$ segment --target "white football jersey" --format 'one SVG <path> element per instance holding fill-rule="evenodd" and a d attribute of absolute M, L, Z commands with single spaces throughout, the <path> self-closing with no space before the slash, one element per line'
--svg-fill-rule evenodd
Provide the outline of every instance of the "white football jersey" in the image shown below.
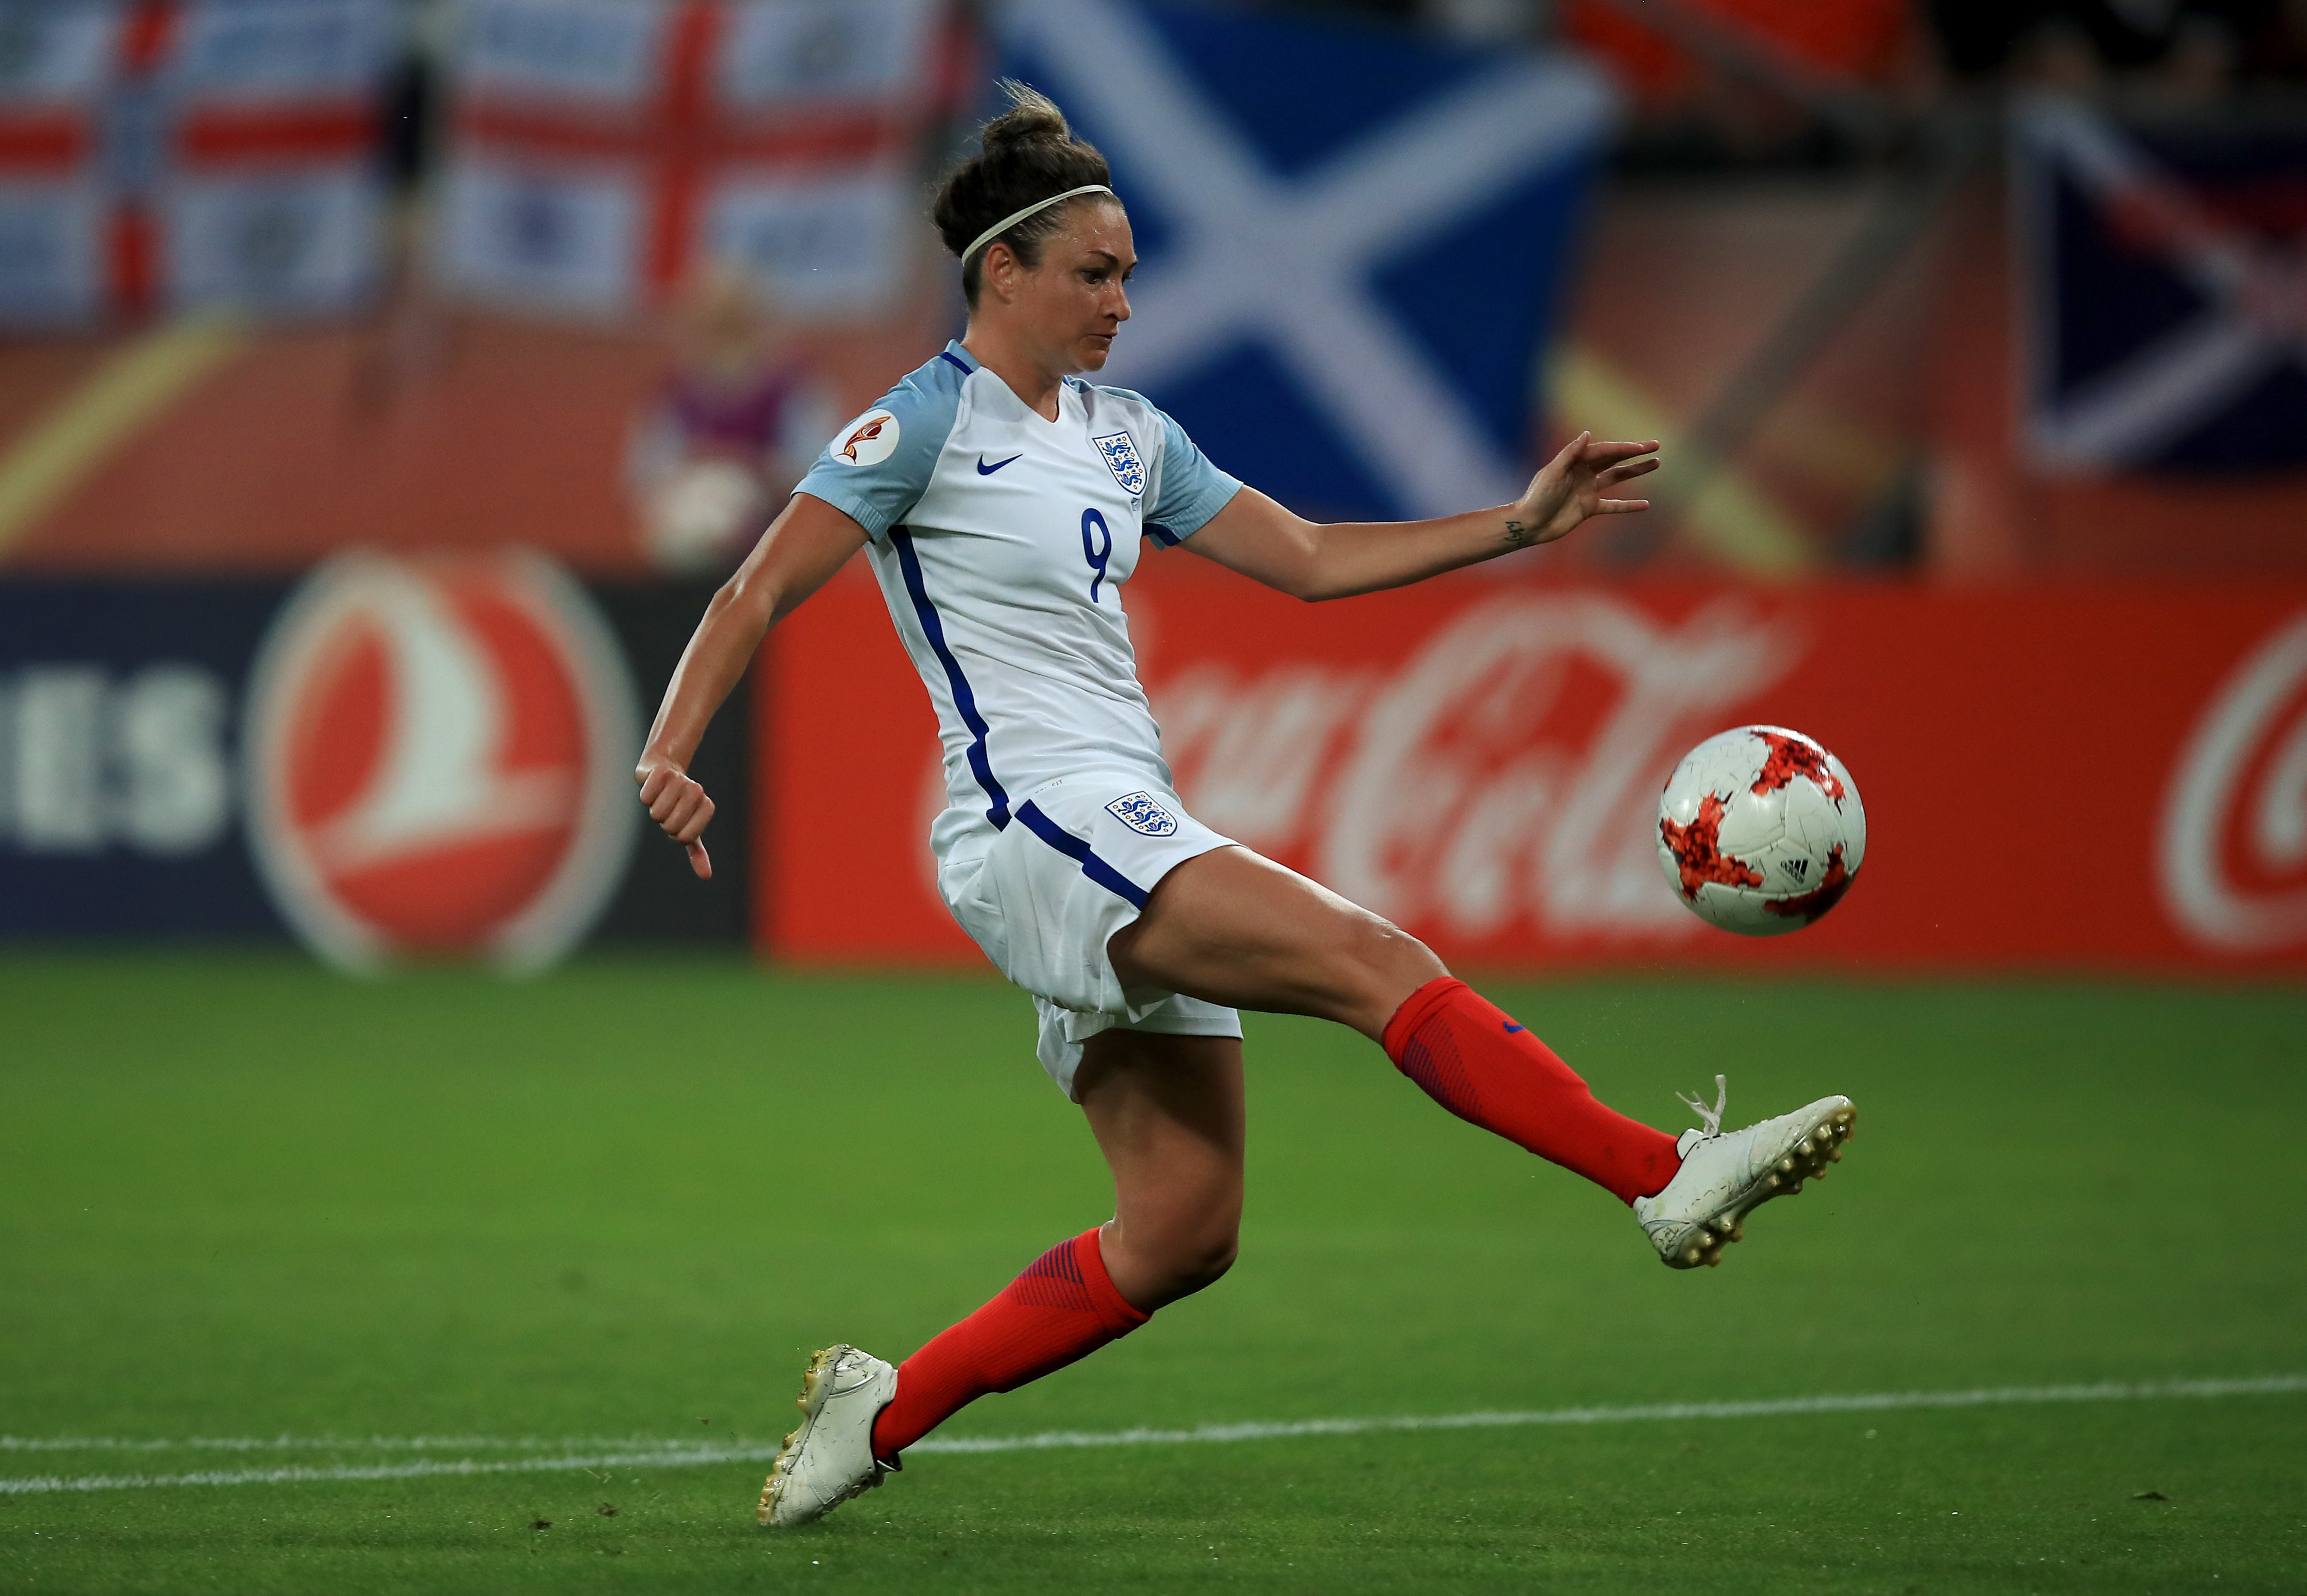
<path fill-rule="evenodd" d="M 1060 386 L 1058 420 L 1044 419 L 956 342 L 948 345 L 835 438 L 796 488 L 851 515 L 869 534 L 869 555 L 896 627 L 939 716 L 949 806 L 932 828 L 931 845 L 941 859 L 965 838 L 1005 830 L 1025 798 L 1050 782 L 1091 771 L 1138 772 L 1165 789 L 1172 781 L 1137 674 L 1120 591 L 1137 566 L 1145 537 L 1171 545 L 1193 535 L 1230 501 L 1241 484 L 1209 463 L 1174 421 L 1136 393 L 1069 378 Z"/>

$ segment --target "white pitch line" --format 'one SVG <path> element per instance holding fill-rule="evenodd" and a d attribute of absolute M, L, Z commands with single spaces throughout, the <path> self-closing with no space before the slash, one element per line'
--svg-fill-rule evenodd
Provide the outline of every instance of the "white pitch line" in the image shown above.
<path fill-rule="evenodd" d="M 400 1437 L 280 1437 L 145 1438 L 81 1437 L 36 1437 L 0 1436 L 0 1452 L 107 1452 L 420 1451 L 474 1451 L 601 1449 L 687 1448 L 699 1444 L 695 1439 L 637 1437 L 517 1437 L 475 1436 Z"/>
<path fill-rule="evenodd" d="M 2307 1374 L 2249 1377 L 2001 1387 L 1951 1391 L 1830 1394 L 1787 1398 L 1213 1425 L 1187 1429 L 1135 1429 L 1113 1431 L 1057 1431 L 1004 1437 L 930 1437 L 909 1449 L 915 1454 L 979 1454 L 1049 1449 L 1225 1443 L 1412 1431 L 1586 1425 L 2025 1405 L 2199 1399 L 2307 1393 Z M 168 1475 L 46 1476 L 0 1478 L 0 1496 L 198 1486 L 373 1480 L 440 1476 L 694 1466 L 772 1459 L 777 1447 L 756 1443 L 701 1446 L 668 1442 L 596 1454 L 192 1472 Z M 468 1437 L 482 1447 L 511 1448 L 544 1444 L 527 1438 L 492 1441 Z M 18 1437 L 17 1451 L 90 1444 L 61 1438 L 54 1444 Z M 394 1443 L 380 1437 L 379 1443 L 404 1446 L 451 1442 L 455 1437 L 414 1437 Z M 301 1444 L 287 1437 L 248 1442 L 251 1446 Z M 155 1444 L 124 1442 L 124 1449 Z"/>
<path fill-rule="evenodd" d="M 776 1446 L 670 1448 L 598 1454 L 488 1461 L 471 1460 L 320 1467 L 291 1466 L 268 1470 L 207 1471 L 168 1475 L 34 1476 L 0 1479 L 0 1496 L 184 1487 L 395 1480 L 445 1475 L 480 1475 L 514 1472 L 605 1471 L 765 1461 L 776 1456 Z"/>
<path fill-rule="evenodd" d="M 1996 1405 L 2115 1402 L 2307 1393 L 2307 1374 L 2241 1378 L 1992 1388 L 1960 1391 L 1831 1394 L 1793 1398 L 1654 1404 L 1205 1426 L 1185 1431 L 1143 1429 L 1106 1432 L 1052 1432 L 1010 1437 L 931 1437 L 915 1445 L 911 1451 L 962 1453 L 1002 1452 L 1042 1448 L 1229 1442 L 1405 1431 L 1583 1425 L 1686 1420 L 1717 1420 L 1922 1409 L 1954 1409 Z"/>

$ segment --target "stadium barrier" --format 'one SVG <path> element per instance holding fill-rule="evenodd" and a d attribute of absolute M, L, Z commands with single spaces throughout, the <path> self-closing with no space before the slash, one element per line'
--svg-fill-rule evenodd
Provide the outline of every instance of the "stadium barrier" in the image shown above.
<path fill-rule="evenodd" d="M 580 585 L 540 554 L 512 553 L 422 560 L 343 555 L 299 579 L 19 579 L 0 583 L 0 937 L 275 939 L 292 932 L 329 959 L 362 969 L 402 957 L 485 957 L 513 969 L 544 965 L 587 939 L 744 942 L 750 931 L 744 792 L 751 772 L 742 701 L 700 749 L 697 768 L 725 802 L 713 837 L 720 876 L 698 884 L 677 849 L 634 846 L 642 828 L 630 774 L 641 728 L 712 588 L 708 581 Z"/>
<path fill-rule="evenodd" d="M 1776 589 L 1449 579 L 1416 589 L 1309 608 L 1182 558 L 1148 562 L 1128 596 L 1145 680 L 1184 799 L 1205 821 L 1394 918 L 1457 962 L 1536 972 L 1569 966 L 2307 972 L 2307 588 L 2148 586 L 1961 590 L 1857 582 Z M 936 898 L 923 837 L 942 796 L 930 709 L 869 580 L 852 569 L 789 621 L 773 640 L 776 691 L 759 701 L 757 784 L 761 946 L 774 957 L 805 961 L 969 963 L 980 959 Z M 1802 934 L 1754 943 L 1708 929 L 1677 905 L 1654 857 L 1655 797 L 1679 755 L 1712 731 L 1760 720 L 1814 734 L 1846 759 L 1867 806 L 1871 852 L 1848 900 Z"/>
<path fill-rule="evenodd" d="M 1958 591 L 1859 583 L 1776 589 L 1449 579 L 1420 589 L 1308 608 L 1183 560 L 1152 562 L 1131 584 L 1132 626 L 1182 795 L 1212 825 L 1394 917 L 1457 961 L 1489 968 L 1635 967 L 2307 971 L 2307 589 L 2123 588 Z M 709 886 L 643 828 L 630 794 L 630 751 L 708 593 L 701 582 L 580 586 L 535 554 L 421 561 L 347 555 L 301 579 L 18 580 L 0 584 L 0 936 L 270 939 L 293 933 L 341 964 L 460 953 L 534 966 L 588 939 L 742 941 L 793 961 L 974 965 L 980 958 L 935 899 L 924 837 L 943 791 L 929 708 L 862 566 L 844 573 L 776 635 L 769 683 L 720 719 L 697 765 L 720 802 Z M 1800 936 L 1753 943 L 1710 931 L 1677 905 L 1653 855 L 1654 795 L 1679 753 L 1711 732 L 1755 719 L 1800 727 L 1844 757 L 1867 804 L 1871 852 L 1850 897 Z"/>

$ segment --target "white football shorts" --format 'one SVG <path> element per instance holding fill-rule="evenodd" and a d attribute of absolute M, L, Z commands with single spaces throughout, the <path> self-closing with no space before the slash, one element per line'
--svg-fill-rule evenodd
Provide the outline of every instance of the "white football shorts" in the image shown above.
<path fill-rule="evenodd" d="M 1174 794 L 1135 774 L 1083 774 L 1048 783 L 1017 803 L 1010 823 L 982 847 L 959 846 L 939 868 L 939 889 L 953 916 L 1005 975 L 1034 996 L 1040 1017 L 1039 1059 L 1054 1081 L 1071 1099 L 1085 1040 L 1114 1027 L 1157 1034 L 1240 1037 L 1239 1018 L 1233 1009 L 1154 987 L 1124 987 L 1107 954 L 1109 939 L 1136 918 L 1154 887 L 1175 866 L 1232 841 L 1194 820 Z"/>

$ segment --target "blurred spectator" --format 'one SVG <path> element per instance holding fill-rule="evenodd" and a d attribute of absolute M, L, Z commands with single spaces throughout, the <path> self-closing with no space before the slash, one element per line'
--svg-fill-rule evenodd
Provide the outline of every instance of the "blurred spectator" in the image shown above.
<path fill-rule="evenodd" d="M 808 466 L 814 450 L 836 423 L 828 391 L 810 361 L 798 351 L 758 280 L 742 270 L 715 264 L 694 274 L 677 296 L 669 318 L 674 365 L 653 402 L 635 419 L 628 450 L 628 478 L 653 562 L 669 571 L 708 571 L 732 568 Z"/>

